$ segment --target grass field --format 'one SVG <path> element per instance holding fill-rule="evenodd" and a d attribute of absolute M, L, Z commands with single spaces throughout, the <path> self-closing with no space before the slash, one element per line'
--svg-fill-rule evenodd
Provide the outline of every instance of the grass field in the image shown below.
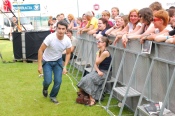
<path fill-rule="evenodd" d="M 56 105 L 51 102 L 49 98 L 44 98 L 42 95 L 42 84 L 43 78 L 39 78 L 38 76 L 37 67 L 37 63 L 25 63 L 21 62 L 9 63 L 4 63 L 0 62 L 0 116 L 106 116 L 110 115 L 98 104 L 95 104 L 97 105 L 91 107 L 82 105 L 75 103 L 75 100 L 77 96 L 76 94 L 76 90 L 78 90 L 76 86 L 77 82 L 73 79 L 73 75 L 68 74 L 63 76 L 63 80 L 60 91 L 57 97 L 60 103 L 59 105 Z M 4 60 L 11 61 L 13 60 L 13 53 L 12 42 L 11 42 L 7 40 L 0 40 L 0 51 L 2 55 Z M 123 115 L 127 116 L 131 116 L 134 114 L 126 108 L 125 109 Z M 110 109 L 117 115 L 118 113 L 119 108 L 118 107 L 114 107 Z M 117 104 L 117 100 L 112 99 L 112 104 Z M 106 104 L 108 96 L 106 96 L 104 102 L 103 100 L 103 104 Z M 50 90 L 52 86 L 52 84 L 49 89 Z"/>

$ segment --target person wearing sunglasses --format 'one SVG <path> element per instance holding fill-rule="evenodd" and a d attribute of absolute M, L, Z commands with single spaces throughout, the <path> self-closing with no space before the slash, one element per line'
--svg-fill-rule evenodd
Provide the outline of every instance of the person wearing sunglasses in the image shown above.
<path fill-rule="evenodd" d="M 140 42 L 143 43 L 145 39 L 146 40 L 152 40 L 158 42 L 165 41 L 158 38 L 160 35 L 161 35 L 170 31 L 171 30 L 167 28 L 167 26 L 169 22 L 169 16 L 167 12 L 168 11 L 162 10 L 158 10 L 160 11 L 155 12 L 153 18 L 154 27 L 158 29 L 155 29 L 154 33 L 151 33 L 140 38 Z"/>
<path fill-rule="evenodd" d="M 79 92 L 84 93 L 82 92 L 86 92 L 89 96 L 90 100 L 90 106 L 95 105 L 96 100 L 99 100 L 102 89 L 102 86 L 104 82 L 107 75 L 108 70 L 112 59 L 111 56 L 110 52 L 107 49 L 108 44 L 109 46 L 109 42 L 108 38 L 103 36 L 104 37 L 99 38 L 99 40 L 97 42 L 97 46 L 99 50 L 97 51 L 96 56 L 94 67 L 95 67 L 95 71 L 93 71 L 86 75 L 82 78 L 81 79 L 77 85 L 79 89 Z M 112 67 L 110 70 L 112 71 Z"/>
<path fill-rule="evenodd" d="M 175 9 L 168 9 L 167 11 L 169 15 L 169 22 L 168 27 L 172 29 L 168 32 L 164 33 L 163 34 L 156 37 L 155 40 L 160 41 L 165 41 L 166 43 L 175 44 L 174 36 L 175 34 L 175 29 L 172 30 L 173 27 L 174 29 L 175 19 Z"/>

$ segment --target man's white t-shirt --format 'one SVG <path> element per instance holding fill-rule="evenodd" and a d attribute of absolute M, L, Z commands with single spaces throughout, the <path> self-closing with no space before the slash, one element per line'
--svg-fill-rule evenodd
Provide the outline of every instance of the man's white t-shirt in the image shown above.
<path fill-rule="evenodd" d="M 62 53 L 65 49 L 70 48 L 71 48 L 72 44 L 71 45 L 71 41 L 67 35 L 64 35 L 64 38 L 61 40 L 58 39 L 56 35 L 56 31 L 55 33 L 53 33 L 47 36 L 43 42 L 47 47 L 44 52 L 43 55 L 43 59 L 46 61 L 55 61 L 61 58 L 62 57 Z"/>

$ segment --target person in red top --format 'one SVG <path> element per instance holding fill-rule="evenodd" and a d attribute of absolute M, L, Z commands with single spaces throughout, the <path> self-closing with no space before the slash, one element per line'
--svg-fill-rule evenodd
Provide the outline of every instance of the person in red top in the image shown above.
<path fill-rule="evenodd" d="M 87 24 L 88 22 L 84 13 L 82 16 L 82 22 L 80 28 L 84 28 Z"/>
<path fill-rule="evenodd" d="M 105 18 L 108 22 L 109 26 L 112 27 L 114 26 L 112 22 L 113 21 L 108 20 L 110 19 L 110 12 L 106 10 L 102 12 L 102 18 Z"/>

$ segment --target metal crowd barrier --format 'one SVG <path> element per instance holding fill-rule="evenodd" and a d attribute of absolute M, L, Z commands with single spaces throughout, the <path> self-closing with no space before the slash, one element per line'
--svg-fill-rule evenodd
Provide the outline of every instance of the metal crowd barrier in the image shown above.
<path fill-rule="evenodd" d="M 144 109 L 142 105 L 148 103 L 153 102 L 157 102 L 162 101 L 163 105 L 161 109 L 160 116 L 163 115 L 164 108 L 169 109 L 173 113 L 175 113 L 175 86 L 174 82 L 175 74 L 175 54 L 173 53 L 175 50 L 175 46 L 171 44 L 153 42 L 151 54 L 141 54 L 141 45 L 139 40 L 133 40 L 129 41 L 126 48 L 123 48 L 121 41 L 115 45 L 111 45 L 108 47 L 114 59 L 112 66 L 113 70 L 112 71 L 112 75 L 115 79 L 113 86 L 111 90 L 109 99 L 107 104 L 105 107 L 106 111 L 111 115 L 115 115 L 110 111 L 110 102 L 113 96 L 117 99 L 122 102 L 122 106 L 120 109 L 119 115 L 122 115 L 122 112 L 125 105 L 135 112 L 135 116 L 140 115 L 149 115 Z M 84 34 L 80 36 L 84 43 L 81 49 L 81 54 L 85 53 L 85 59 L 82 58 L 81 60 L 85 60 L 89 62 L 93 65 L 93 59 L 97 50 L 96 44 L 94 44 L 95 38 L 90 35 Z M 111 40 L 114 40 L 114 37 L 110 37 Z M 115 53 L 113 48 L 115 48 Z"/>

